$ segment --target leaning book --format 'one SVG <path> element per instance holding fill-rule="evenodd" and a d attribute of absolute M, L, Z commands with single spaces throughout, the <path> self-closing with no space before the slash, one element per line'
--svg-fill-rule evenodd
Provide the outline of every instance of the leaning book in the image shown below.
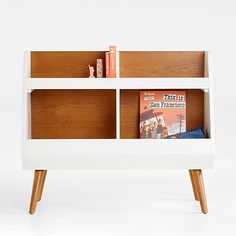
<path fill-rule="evenodd" d="M 181 133 L 186 131 L 186 91 L 181 91 L 169 90 L 167 91 L 162 90 L 158 91 L 140 91 L 140 139 L 161 139 L 165 138 L 170 135 Z"/>

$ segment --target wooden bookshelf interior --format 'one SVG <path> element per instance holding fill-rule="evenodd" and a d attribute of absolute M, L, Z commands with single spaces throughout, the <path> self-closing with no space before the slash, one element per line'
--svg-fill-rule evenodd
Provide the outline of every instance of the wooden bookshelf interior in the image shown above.
<path fill-rule="evenodd" d="M 34 90 L 31 95 L 32 111 L 32 139 L 38 139 L 107 139 L 116 139 L 116 95 L 115 90 Z M 174 78 L 183 77 L 204 77 L 204 52 L 120 52 L 120 78 L 166 78 L 170 77 Z M 31 52 L 31 78 L 84 78 L 88 77 L 88 64 L 95 66 L 96 58 L 104 59 L 105 52 L 89 52 Z M 139 138 L 139 90 L 123 90 L 120 90 L 120 138 L 127 139 L 135 139 Z M 204 126 L 204 91 L 199 90 L 187 89 L 186 125 L 187 130 Z"/>
<path fill-rule="evenodd" d="M 170 52 L 160 51 L 152 52 L 154 51 L 146 52 L 138 51 L 134 52 L 124 51 L 119 52 L 120 62 L 120 78 L 149 78 L 168 77 L 174 78 L 183 77 L 204 77 L 204 52 L 200 51 Z M 105 51 L 82 51 L 77 52 L 55 51 L 33 51 L 31 54 L 31 78 L 88 78 L 88 65 L 96 66 L 96 59 L 101 58 L 105 62 Z"/>
<path fill-rule="evenodd" d="M 105 52 L 101 51 L 76 51 L 78 52 L 70 51 L 32 51 L 31 54 L 31 78 L 88 78 L 88 65 L 94 66 L 96 69 L 96 60 L 99 58 L 105 60 Z"/>
<path fill-rule="evenodd" d="M 118 51 L 117 66 L 118 74 L 117 78 L 103 78 L 97 79 L 89 78 L 88 65 L 96 67 L 96 59 L 103 59 L 105 76 L 105 51 L 32 51 L 27 58 L 24 81 L 23 156 L 23 168 L 35 170 L 35 174 L 30 209 L 31 215 L 35 212 L 37 203 L 41 198 L 47 171 L 48 169 L 79 168 L 132 168 L 136 169 L 145 168 L 156 168 L 189 169 L 195 199 L 200 202 L 202 213 L 208 213 L 201 169 L 212 168 L 214 149 L 214 124 L 212 116 L 213 111 L 211 79 L 209 75 L 208 57 L 205 51 Z M 189 131 L 195 128 L 203 127 L 207 138 L 195 140 L 185 139 L 139 140 L 139 98 L 141 90 L 186 90 L 186 130 Z M 158 141 L 158 149 L 152 148 Z"/>
<path fill-rule="evenodd" d="M 116 90 L 34 90 L 31 95 L 32 117 L 31 116 L 32 124 L 32 138 L 35 139 L 107 139 L 116 139 Z"/>
<path fill-rule="evenodd" d="M 121 90 L 120 99 L 121 97 L 120 108 L 120 137 L 124 139 L 139 139 L 139 112 L 140 114 L 139 107 L 139 98 L 140 90 Z M 189 131 L 197 127 L 204 127 L 204 92 L 199 89 L 187 89 L 186 92 L 186 105 L 187 103 L 186 110 L 186 131 Z"/>
<path fill-rule="evenodd" d="M 195 77 L 204 77 L 204 51 L 195 52 L 197 51 L 191 51 L 179 52 L 175 51 L 170 52 L 165 51 L 157 52 L 149 51 L 141 52 L 143 51 L 133 52 L 126 51 L 124 52 L 120 52 L 120 78 L 160 78 L 158 77 L 167 78 L 173 78 L 186 77 L 190 78 Z"/>

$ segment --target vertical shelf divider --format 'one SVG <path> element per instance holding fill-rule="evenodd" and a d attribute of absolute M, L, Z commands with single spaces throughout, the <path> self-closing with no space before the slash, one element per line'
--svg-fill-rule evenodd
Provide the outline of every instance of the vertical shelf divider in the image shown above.
<path fill-rule="evenodd" d="M 120 89 L 116 89 L 116 139 L 120 139 Z"/>

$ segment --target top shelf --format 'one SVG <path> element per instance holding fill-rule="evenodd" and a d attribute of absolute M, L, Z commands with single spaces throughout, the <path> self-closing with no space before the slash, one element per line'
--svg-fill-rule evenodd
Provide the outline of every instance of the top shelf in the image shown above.
<path fill-rule="evenodd" d="M 210 77 L 209 70 L 208 52 L 202 51 L 117 51 L 117 77 L 124 78 L 178 78 L 205 78 Z M 28 55 L 28 68 L 26 68 L 26 73 L 25 78 L 85 78 L 89 76 L 88 65 L 94 66 L 96 68 L 96 59 L 103 59 L 105 69 L 105 51 L 31 51 Z"/>
<path fill-rule="evenodd" d="M 212 80 L 209 71 L 209 53 L 204 51 L 117 51 L 117 62 L 116 69 L 118 78 L 88 78 L 88 65 L 96 66 L 96 59 L 101 58 L 105 63 L 105 51 L 39 51 L 26 52 L 26 66 L 24 79 L 25 89 L 29 91 L 36 89 L 202 89 L 207 90 L 211 88 Z"/>

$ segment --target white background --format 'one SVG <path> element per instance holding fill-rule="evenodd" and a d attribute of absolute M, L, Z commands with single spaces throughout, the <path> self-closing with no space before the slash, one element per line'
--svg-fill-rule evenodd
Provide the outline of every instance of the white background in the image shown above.
<path fill-rule="evenodd" d="M 226 0 L 222 1 L 200 0 L 159 1 L 89 0 L 84 1 L 62 0 L 2 0 L 0 8 L 1 46 L 0 61 L 1 65 L 0 94 L 0 224 L 0 235 L 151 235 L 235 235 L 236 228 L 233 224 L 236 218 L 236 195 L 234 179 L 236 178 L 235 143 L 236 129 L 235 125 L 236 91 L 236 26 L 235 1 Z M 23 51 L 28 49 L 33 50 L 106 50 L 110 44 L 116 44 L 119 50 L 209 50 L 213 52 L 213 69 L 215 91 L 216 139 L 217 145 L 216 168 L 205 173 L 205 181 L 209 205 L 209 215 L 200 214 L 199 205 L 194 202 L 187 171 L 63 171 L 55 171 L 49 172 L 43 200 L 39 205 L 36 215 L 30 217 L 27 212 L 30 195 L 33 172 L 21 170 L 20 143 L 21 131 L 22 87 Z"/>

